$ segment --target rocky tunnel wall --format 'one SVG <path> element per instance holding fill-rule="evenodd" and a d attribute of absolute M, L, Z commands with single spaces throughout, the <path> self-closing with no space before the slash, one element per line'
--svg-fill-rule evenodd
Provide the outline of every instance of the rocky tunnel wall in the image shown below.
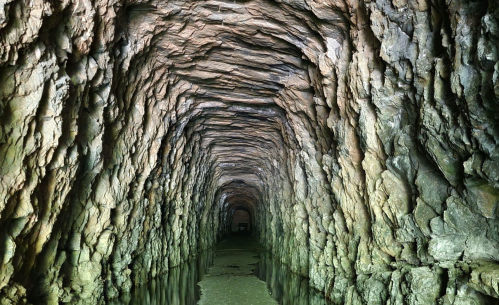
<path fill-rule="evenodd" d="M 499 7 L 495 1 L 392 0 L 362 1 L 265 1 L 127 1 L 107 0 L 5 1 L 0 8 L 0 300 L 7 305 L 42 300 L 46 302 L 101 303 L 209 248 L 230 229 L 231 217 L 237 208 L 249 211 L 253 235 L 293 271 L 309 277 L 312 285 L 338 304 L 489 304 L 499 298 L 499 237 L 498 232 L 499 174 L 499 84 Z"/>

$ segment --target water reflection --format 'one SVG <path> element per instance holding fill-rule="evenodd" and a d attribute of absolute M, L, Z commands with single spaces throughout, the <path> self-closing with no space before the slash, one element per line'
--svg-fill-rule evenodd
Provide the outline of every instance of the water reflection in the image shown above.
<path fill-rule="evenodd" d="M 322 294 L 309 286 L 309 280 L 299 275 L 293 273 L 284 265 L 275 259 L 267 252 L 262 252 L 260 255 L 260 261 L 255 268 L 255 274 L 260 279 L 266 282 L 272 296 L 282 305 L 313 305 L 332 304 L 330 301 L 326 300 Z"/>
<path fill-rule="evenodd" d="M 213 263 L 213 251 L 206 251 L 198 255 L 198 257 L 169 270 L 168 274 L 161 275 L 147 284 L 137 287 L 130 293 L 122 295 L 116 300 L 111 301 L 108 305 L 196 305 L 200 298 L 200 288 L 197 284 L 203 277 L 207 270 Z"/>

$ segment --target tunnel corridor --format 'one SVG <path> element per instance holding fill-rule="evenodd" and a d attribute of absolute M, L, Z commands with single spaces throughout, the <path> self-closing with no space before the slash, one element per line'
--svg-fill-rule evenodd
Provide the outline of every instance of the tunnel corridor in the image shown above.
<path fill-rule="evenodd" d="M 439 0 L 82 0 L 9 0 L 0 2 L 0 304 L 104 304 L 212 249 L 225 235 L 248 231 L 288 272 L 307 278 L 307 283 L 334 304 L 499 304 L 499 5 L 497 1 Z"/>

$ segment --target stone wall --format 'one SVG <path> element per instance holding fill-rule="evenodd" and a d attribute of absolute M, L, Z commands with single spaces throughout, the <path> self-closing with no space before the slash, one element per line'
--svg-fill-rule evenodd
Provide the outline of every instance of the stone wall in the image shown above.
<path fill-rule="evenodd" d="M 98 304 L 165 271 L 211 245 L 230 228 L 231 214 L 242 207 L 251 213 L 254 232 L 261 242 L 295 272 L 308 276 L 312 285 L 338 304 L 489 304 L 499 299 L 499 54 L 499 4 L 492 0 L 344 0 L 240 0 L 232 1 L 6 0 L 0 4 L 0 301 L 1 305 L 42 301 Z"/>

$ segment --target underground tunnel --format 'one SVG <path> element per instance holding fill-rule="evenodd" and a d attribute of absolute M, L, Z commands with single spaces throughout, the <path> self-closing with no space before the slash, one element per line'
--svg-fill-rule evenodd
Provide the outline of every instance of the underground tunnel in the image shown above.
<path fill-rule="evenodd" d="M 330 304 L 499 304 L 499 2 L 492 0 L 81 0 L 8 0 L 0 2 L 0 304 L 107 304 L 163 275 L 174 276 L 182 266 L 210 251 L 225 238 L 251 235 L 265 251 L 258 264 L 276 260 L 289 276 L 300 276 Z M 201 303 L 207 284 L 201 284 Z"/>

